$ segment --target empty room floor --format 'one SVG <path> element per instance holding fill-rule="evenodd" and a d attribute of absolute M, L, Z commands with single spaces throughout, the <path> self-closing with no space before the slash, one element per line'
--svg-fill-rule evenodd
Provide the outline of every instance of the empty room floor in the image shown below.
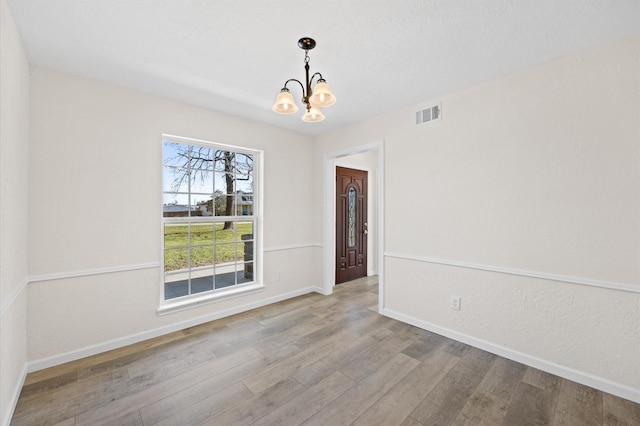
<path fill-rule="evenodd" d="M 377 277 L 369 277 L 336 286 L 333 296 L 309 294 L 28 375 L 10 425 L 343 425 L 640 425 L 640 405 L 564 379 L 377 314 Z"/>

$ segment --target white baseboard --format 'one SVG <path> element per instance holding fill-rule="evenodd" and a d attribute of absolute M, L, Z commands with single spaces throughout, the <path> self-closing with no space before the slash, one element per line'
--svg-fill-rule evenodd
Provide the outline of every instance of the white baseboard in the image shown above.
<path fill-rule="evenodd" d="M 332 294 L 332 292 L 326 292 L 324 288 L 323 287 L 315 286 L 316 287 L 312 287 L 313 291 L 322 295 L 323 295 L 327 296 Z"/>
<path fill-rule="evenodd" d="M 640 404 L 640 390 L 597 376 L 561 365 L 478 338 L 422 320 L 388 309 L 384 309 L 382 314 L 389 317 L 455 340 L 538 369 L 561 377 L 620 397 Z"/>
<path fill-rule="evenodd" d="M 104 342 L 50 357 L 38 360 L 32 361 L 27 364 L 27 371 L 32 372 L 37 371 L 80 359 L 129 345 L 191 327 L 222 318 L 306 294 L 313 292 L 320 292 L 322 289 L 316 286 L 311 286 L 297 290 L 254 302 L 180 322 Z"/>
<path fill-rule="evenodd" d="M 2 421 L 2 426 L 9 426 L 15 410 L 19 397 L 27 375 L 27 365 L 25 365 L 18 380 L 14 389 L 13 394 L 9 403 L 8 407 L 10 407 Z"/>

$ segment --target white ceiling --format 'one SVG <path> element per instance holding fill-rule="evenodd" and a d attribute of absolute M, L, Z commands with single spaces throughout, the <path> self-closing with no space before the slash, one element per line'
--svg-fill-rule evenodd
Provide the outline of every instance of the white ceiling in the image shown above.
<path fill-rule="evenodd" d="M 640 34 L 640 0 L 216 0 L 7 0 L 29 57 L 33 64 L 105 81 L 310 134 L 318 134 L 392 110 L 413 105 L 598 45 Z M 338 98 L 336 104 L 324 110 L 327 119 L 320 123 L 302 123 L 302 109 L 293 117 L 273 113 L 270 109 L 283 83 L 290 78 L 304 79 L 304 52 L 297 47 L 297 40 L 304 36 L 314 37 L 318 46 L 310 52 L 311 72 L 321 72 Z M 302 97 L 299 86 L 289 85 L 295 99 Z"/>

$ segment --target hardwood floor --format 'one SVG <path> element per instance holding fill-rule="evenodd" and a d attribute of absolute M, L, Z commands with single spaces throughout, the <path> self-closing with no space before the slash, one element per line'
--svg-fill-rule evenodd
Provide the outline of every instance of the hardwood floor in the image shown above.
<path fill-rule="evenodd" d="M 332 297 L 310 294 L 28 375 L 10 425 L 348 425 L 613 425 L 640 425 L 640 405 L 543 372 L 377 314 L 377 279 L 373 277 L 338 285 Z"/>

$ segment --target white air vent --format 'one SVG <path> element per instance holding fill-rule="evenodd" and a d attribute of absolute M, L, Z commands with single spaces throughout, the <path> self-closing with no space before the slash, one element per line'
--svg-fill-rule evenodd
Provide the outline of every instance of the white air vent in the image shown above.
<path fill-rule="evenodd" d="M 438 104 L 415 112 L 415 121 L 416 125 L 426 124 L 427 123 L 441 120 L 441 104 Z"/>

